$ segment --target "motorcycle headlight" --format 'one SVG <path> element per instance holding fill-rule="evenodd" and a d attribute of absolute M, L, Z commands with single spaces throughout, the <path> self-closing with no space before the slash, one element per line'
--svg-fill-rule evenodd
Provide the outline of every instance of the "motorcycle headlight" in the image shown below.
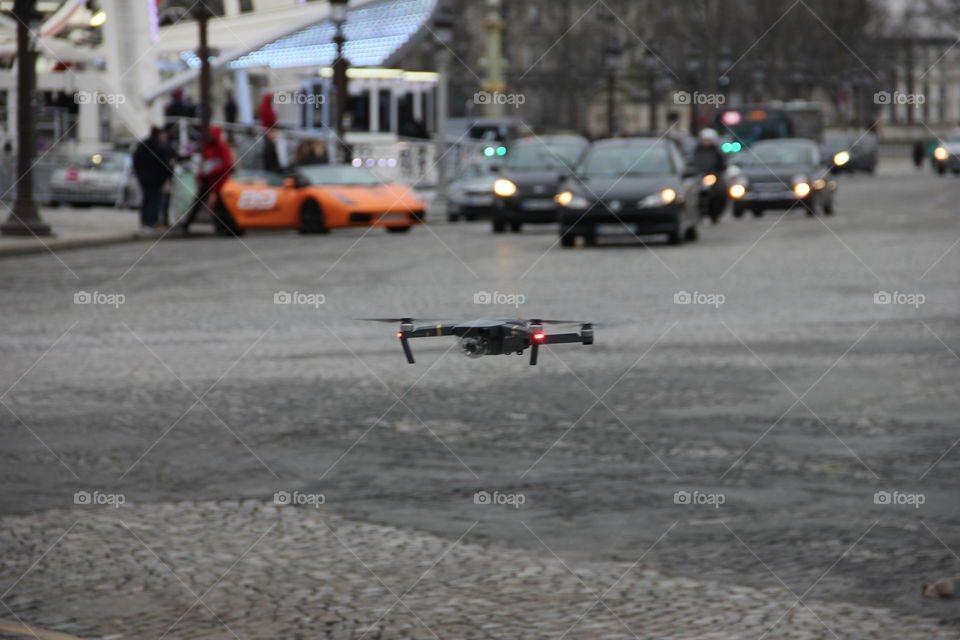
<path fill-rule="evenodd" d="M 842 166 L 849 162 L 850 158 L 850 153 L 846 151 L 842 151 L 834 154 L 834 163 L 838 166 Z"/>
<path fill-rule="evenodd" d="M 668 188 L 656 193 L 652 194 L 642 199 L 639 203 L 640 208 L 663 206 L 664 205 L 670 204 L 676 200 L 677 196 L 676 191 L 670 188 Z"/>
<path fill-rule="evenodd" d="M 516 185 L 510 180 L 501 178 L 495 181 L 493 189 L 498 196 L 505 197 L 509 197 L 515 194 L 518 190 Z"/>
<path fill-rule="evenodd" d="M 710 187 L 714 186 L 717 182 L 717 176 L 714 174 L 706 174 L 702 179 L 702 185 L 705 187 Z"/>

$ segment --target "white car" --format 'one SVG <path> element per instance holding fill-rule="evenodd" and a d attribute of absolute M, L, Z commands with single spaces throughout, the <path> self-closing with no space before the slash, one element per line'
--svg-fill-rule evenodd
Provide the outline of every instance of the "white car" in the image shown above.
<path fill-rule="evenodd" d="M 49 203 L 55 207 L 61 203 L 80 206 L 99 204 L 99 205 L 134 208 L 139 206 L 141 198 L 140 188 L 132 171 L 132 161 L 129 154 L 117 152 L 107 151 L 70 158 L 66 164 L 56 168 L 51 177 Z"/>

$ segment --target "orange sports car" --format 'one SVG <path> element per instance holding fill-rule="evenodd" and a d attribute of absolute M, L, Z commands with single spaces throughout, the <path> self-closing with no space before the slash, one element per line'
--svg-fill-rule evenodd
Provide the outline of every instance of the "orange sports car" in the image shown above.
<path fill-rule="evenodd" d="M 425 216 L 425 206 L 406 185 L 398 183 L 386 183 L 369 170 L 348 165 L 314 165 L 296 168 L 287 176 L 261 171 L 239 170 L 223 185 L 217 212 L 237 233 L 256 228 L 282 228 L 297 229 L 304 233 L 324 233 L 333 228 L 354 227 L 383 227 L 394 233 L 408 232 L 413 225 L 423 223 Z"/>

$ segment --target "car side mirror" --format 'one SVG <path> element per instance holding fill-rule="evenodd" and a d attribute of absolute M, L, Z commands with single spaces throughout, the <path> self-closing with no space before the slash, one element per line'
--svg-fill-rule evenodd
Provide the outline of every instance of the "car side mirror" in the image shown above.
<path fill-rule="evenodd" d="M 284 178 L 283 183 L 283 187 L 292 189 L 298 187 L 298 182 L 296 177 L 291 177 Z"/>

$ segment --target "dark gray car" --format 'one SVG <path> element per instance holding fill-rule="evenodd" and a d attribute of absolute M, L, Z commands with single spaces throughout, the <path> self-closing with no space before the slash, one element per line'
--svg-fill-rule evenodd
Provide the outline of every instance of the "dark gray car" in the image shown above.
<path fill-rule="evenodd" d="M 510 149 L 504 166 L 493 186 L 495 196 L 491 216 L 491 225 L 494 233 L 503 233 L 508 227 L 515 232 L 520 231 L 526 223 L 540 224 L 556 222 L 558 209 L 554 199 L 560 179 L 572 172 L 589 145 L 587 140 L 578 136 L 557 135 L 526 138 L 514 144 Z"/>
<path fill-rule="evenodd" d="M 837 183 L 830 174 L 832 160 L 824 158 L 819 145 L 812 140 L 785 138 L 758 142 L 732 157 L 728 191 L 733 201 L 733 216 L 740 217 L 749 209 L 759 218 L 766 210 L 789 210 L 797 208 L 813 215 L 821 212 L 827 215 L 834 214 L 834 202 Z"/>
<path fill-rule="evenodd" d="M 575 175 L 565 181 L 556 197 L 559 206 L 559 230 L 562 246 L 574 246 L 577 237 L 582 237 L 589 245 L 604 235 L 633 235 L 666 234 L 673 245 L 697 240 L 700 216 L 698 202 L 700 180 L 695 170 L 688 168 L 677 146 L 669 141 L 651 138 L 626 138 L 595 142 L 578 167 Z"/>

